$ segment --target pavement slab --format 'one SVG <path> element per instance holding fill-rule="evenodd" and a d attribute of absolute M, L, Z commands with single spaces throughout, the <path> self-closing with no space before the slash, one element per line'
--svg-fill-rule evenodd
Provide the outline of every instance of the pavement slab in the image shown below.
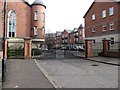
<path fill-rule="evenodd" d="M 51 84 L 41 71 L 37 66 L 34 60 L 20 60 L 14 59 L 16 60 L 10 60 L 10 67 L 7 74 L 7 78 L 5 83 L 3 84 L 3 88 L 53 88 L 52 84 Z"/>

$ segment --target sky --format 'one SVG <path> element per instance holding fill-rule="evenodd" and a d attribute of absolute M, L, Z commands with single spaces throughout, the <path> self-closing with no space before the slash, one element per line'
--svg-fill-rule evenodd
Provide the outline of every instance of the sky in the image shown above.
<path fill-rule="evenodd" d="M 45 18 L 46 16 L 45 29 L 46 33 L 55 33 L 57 31 L 63 31 L 64 29 L 68 29 L 73 30 L 74 28 L 78 28 L 80 24 L 83 24 L 84 27 L 84 21 L 83 17 L 87 11 L 94 0 L 42 0 L 46 6 L 47 7 L 45 11 L 45 16 L 46 14 Z M 30 0 L 30 4 L 31 3 L 35 0 Z"/>

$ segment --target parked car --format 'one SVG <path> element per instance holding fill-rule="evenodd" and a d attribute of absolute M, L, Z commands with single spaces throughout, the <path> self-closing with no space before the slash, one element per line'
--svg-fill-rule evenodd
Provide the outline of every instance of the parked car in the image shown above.
<path fill-rule="evenodd" d="M 84 51 L 84 48 L 81 46 L 76 46 L 78 45 L 71 47 L 71 50 L 78 51 Z"/>

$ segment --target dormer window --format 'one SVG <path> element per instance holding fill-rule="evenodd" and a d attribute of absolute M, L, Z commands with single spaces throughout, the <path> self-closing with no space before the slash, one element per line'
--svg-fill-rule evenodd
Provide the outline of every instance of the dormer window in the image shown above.
<path fill-rule="evenodd" d="M 37 21 L 38 19 L 38 11 L 34 11 L 34 20 Z"/>

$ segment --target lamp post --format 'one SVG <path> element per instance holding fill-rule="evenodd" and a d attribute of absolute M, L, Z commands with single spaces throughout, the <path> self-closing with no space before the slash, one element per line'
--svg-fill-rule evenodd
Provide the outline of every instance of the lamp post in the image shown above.
<path fill-rule="evenodd" d="M 3 53 L 2 66 L 2 82 L 4 82 L 6 78 L 6 62 L 5 51 L 6 43 L 5 45 L 6 41 L 6 0 L 4 0 L 4 24 L 3 37 Z"/>

